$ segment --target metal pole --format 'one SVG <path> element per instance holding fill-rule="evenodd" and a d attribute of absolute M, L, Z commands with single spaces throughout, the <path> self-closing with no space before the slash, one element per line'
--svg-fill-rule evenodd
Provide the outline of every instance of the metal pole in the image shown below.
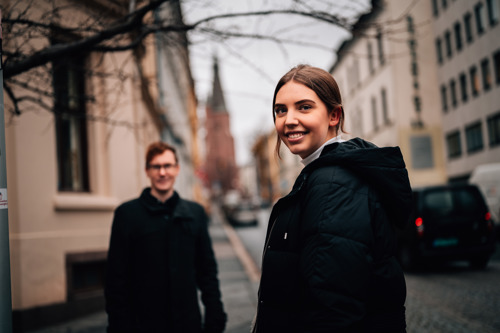
<path fill-rule="evenodd" d="M 5 333 L 12 333 L 12 314 L 11 291 L 10 263 L 9 246 L 8 215 L 7 181 L 6 166 L 5 143 L 4 97 L 3 99 L 3 66 L 1 58 L 2 54 L 2 46 L 1 9 L 0 12 L 0 87 L 2 88 L 0 91 L 0 332 Z"/>

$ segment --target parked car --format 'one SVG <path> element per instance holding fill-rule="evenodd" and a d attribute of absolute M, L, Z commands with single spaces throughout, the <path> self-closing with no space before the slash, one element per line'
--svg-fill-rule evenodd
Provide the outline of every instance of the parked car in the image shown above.
<path fill-rule="evenodd" d="M 495 240 L 494 225 L 483 196 L 476 185 L 464 185 L 448 185 L 417 188 L 413 190 L 413 208 L 408 227 L 398 235 L 398 257 L 404 269 L 411 269 L 417 265 L 431 261 L 460 260 L 468 260 L 472 268 L 485 268 L 495 248 Z"/>
<path fill-rule="evenodd" d="M 234 226 L 254 226 L 258 224 L 258 211 L 255 206 L 248 202 L 242 202 L 231 209 L 226 211 L 226 217 L 229 223 Z"/>

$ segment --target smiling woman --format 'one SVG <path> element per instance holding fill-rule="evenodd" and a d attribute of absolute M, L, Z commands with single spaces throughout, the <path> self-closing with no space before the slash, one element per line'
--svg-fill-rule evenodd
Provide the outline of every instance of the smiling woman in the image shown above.
<path fill-rule="evenodd" d="M 405 333 L 405 302 L 406 288 L 403 272 L 396 258 L 396 239 L 393 226 L 403 226 L 407 222 L 411 204 L 411 190 L 405 165 L 399 147 L 380 148 L 359 138 L 346 141 L 342 140 L 344 113 L 339 89 L 333 77 L 321 68 L 300 65 L 293 68 L 279 80 L 274 93 L 273 114 L 278 139 L 277 148 L 282 140 L 292 153 L 300 156 L 305 167 L 296 180 L 292 191 L 275 204 L 270 217 L 262 261 L 258 308 L 253 333 L 268 332 L 386 332 Z"/>

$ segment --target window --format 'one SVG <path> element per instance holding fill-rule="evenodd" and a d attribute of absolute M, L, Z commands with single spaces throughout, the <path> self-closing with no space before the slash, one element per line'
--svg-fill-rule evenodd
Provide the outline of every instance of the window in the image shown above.
<path fill-rule="evenodd" d="M 454 25 L 455 40 L 456 44 L 457 51 L 460 51 L 462 48 L 462 35 L 460 22 L 456 22 Z"/>
<path fill-rule="evenodd" d="M 472 28 L 472 16 L 470 13 L 466 13 L 464 16 L 464 21 L 465 33 L 466 39 L 468 43 L 472 43 L 473 39 Z"/>
<path fill-rule="evenodd" d="M 363 125 L 362 121 L 363 119 L 361 110 L 358 107 L 352 115 L 351 121 L 352 125 L 353 133 L 356 136 L 362 137 L 363 135 Z"/>
<path fill-rule="evenodd" d="M 438 3 L 438 0 L 432 0 L 433 14 L 436 18 L 439 14 Z"/>
<path fill-rule="evenodd" d="M 491 146 L 495 146 L 500 145 L 500 112 L 490 116 L 487 120 L 488 131 L 489 141 L 489 145 Z"/>
<path fill-rule="evenodd" d="M 452 56 L 452 50 L 451 39 L 451 35 L 450 31 L 446 31 L 445 34 L 445 39 L 446 53 L 448 58 L 451 58 Z"/>
<path fill-rule="evenodd" d="M 481 67 L 483 86 L 484 90 L 486 91 L 490 89 L 492 84 L 491 74 L 490 71 L 489 60 L 490 59 L 486 58 L 481 61 Z"/>
<path fill-rule="evenodd" d="M 375 68 L 374 69 L 373 54 L 372 45 L 369 41 L 367 44 L 368 62 L 369 69 L 370 73 L 373 73 Z"/>
<path fill-rule="evenodd" d="M 476 66 L 474 66 L 470 68 L 470 72 L 471 92 L 474 97 L 478 96 L 479 90 L 479 80 Z"/>
<path fill-rule="evenodd" d="M 454 108 L 456 108 L 458 103 L 457 99 L 456 90 L 456 82 L 453 78 L 450 82 L 450 91 L 451 103 Z"/>
<path fill-rule="evenodd" d="M 497 24 L 499 20 L 500 13 L 499 12 L 499 5 L 498 0 L 487 0 L 486 3 L 487 3 L 488 11 L 488 15 L 490 26 L 493 26 Z"/>
<path fill-rule="evenodd" d="M 480 2 L 474 6 L 474 11 L 475 15 L 476 23 L 477 34 L 480 35 L 485 32 L 485 17 L 484 8 L 483 4 Z"/>
<path fill-rule="evenodd" d="M 411 163 L 413 169 L 426 169 L 434 167 L 433 155 L 432 140 L 429 135 L 415 135 L 410 137 Z"/>
<path fill-rule="evenodd" d="M 380 30 L 377 34 L 377 41 L 378 53 L 379 61 L 380 65 L 384 65 L 385 61 L 385 58 L 383 46 L 382 32 Z"/>
<path fill-rule="evenodd" d="M 436 47 L 438 63 L 441 64 L 443 63 L 442 44 L 441 39 L 439 38 L 437 38 L 436 41 Z"/>
<path fill-rule="evenodd" d="M 106 273 L 106 252 L 90 252 L 88 253 L 74 253 L 66 254 L 66 265 L 67 287 L 68 299 L 73 300 L 77 298 L 87 297 L 102 294 L 104 288 Z"/>
<path fill-rule="evenodd" d="M 386 90 L 387 89 L 383 88 L 381 90 L 381 98 L 382 110 L 383 120 L 386 125 L 391 123 L 390 122 L 390 121 L 388 113 L 387 96 Z"/>
<path fill-rule="evenodd" d="M 482 150 L 483 148 L 482 128 L 480 122 L 479 122 L 472 125 L 466 127 L 465 131 L 466 137 L 467 152 L 470 153 L 476 152 Z"/>
<path fill-rule="evenodd" d="M 493 56 L 495 71 L 495 80 L 497 85 L 500 85 L 500 50 L 498 51 L 496 51 Z"/>
<path fill-rule="evenodd" d="M 371 99 L 372 109 L 372 116 L 374 132 L 376 132 L 378 129 L 378 120 L 377 113 L 376 100 L 374 97 Z"/>
<path fill-rule="evenodd" d="M 443 85 L 441 86 L 441 90 L 442 108 L 443 112 L 445 112 L 446 113 L 448 109 L 447 102 L 447 89 L 445 85 Z"/>
<path fill-rule="evenodd" d="M 64 58 L 53 64 L 53 86 L 55 99 L 54 103 L 57 150 L 58 176 L 58 191 L 69 191 L 82 192 L 89 191 L 87 136 L 86 111 L 85 98 L 85 73 L 84 68 L 85 60 L 84 56 L 79 55 L 68 58 Z"/>
<path fill-rule="evenodd" d="M 462 102 L 466 102 L 468 98 L 467 87 L 467 79 L 466 74 L 462 72 L 459 77 L 460 82 L 460 86 L 461 96 Z"/>
<path fill-rule="evenodd" d="M 454 132 L 447 135 L 446 140 L 448 152 L 448 156 L 451 160 L 451 158 L 455 158 L 461 156 L 461 145 L 460 134 L 459 130 Z"/>

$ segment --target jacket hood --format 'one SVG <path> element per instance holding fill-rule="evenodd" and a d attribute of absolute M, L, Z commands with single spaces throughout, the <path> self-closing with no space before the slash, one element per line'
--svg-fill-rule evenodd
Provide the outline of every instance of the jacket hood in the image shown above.
<path fill-rule="evenodd" d="M 390 221 L 395 225 L 401 227 L 405 226 L 408 220 L 412 204 L 412 193 L 405 164 L 399 147 L 384 147 L 380 148 L 373 144 L 358 138 L 340 143 L 334 143 L 325 147 L 320 157 L 305 167 L 302 173 L 306 174 L 319 167 L 331 165 L 338 165 L 349 169 L 370 184 L 378 193 L 382 204 Z"/>

